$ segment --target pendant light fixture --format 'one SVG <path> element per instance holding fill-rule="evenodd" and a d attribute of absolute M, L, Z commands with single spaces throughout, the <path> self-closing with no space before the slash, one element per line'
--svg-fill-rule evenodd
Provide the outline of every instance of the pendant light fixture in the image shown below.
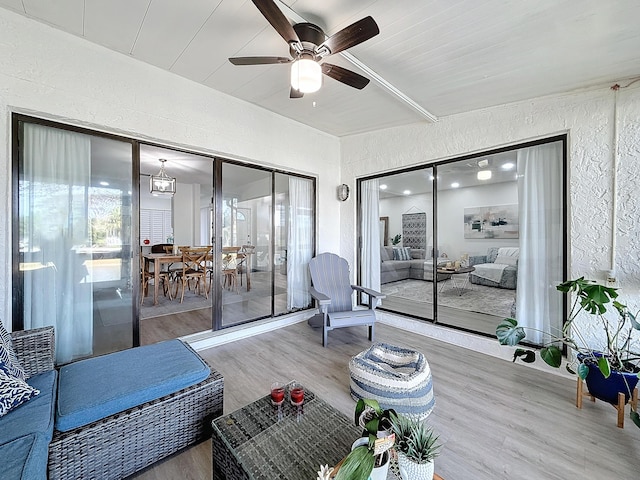
<path fill-rule="evenodd" d="M 150 180 L 150 193 L 154 195 L 164 195 L 173 196 L 176 191 L 176 179 L 168 176 L 165 171 L 165 165 L 166 159 L 159 159 L 161 166 L 159 173 L 156 175 L 151 175 Z"/>

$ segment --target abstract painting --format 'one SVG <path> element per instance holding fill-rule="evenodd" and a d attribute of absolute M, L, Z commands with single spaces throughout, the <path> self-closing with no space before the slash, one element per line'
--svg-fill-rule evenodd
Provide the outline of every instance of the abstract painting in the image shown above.
<path fill-rule="evenodd" d="M 464 207 L 464 239 L 515 239 L 519 238 L 519 227 L 518 204 L 476 207 Z"/>

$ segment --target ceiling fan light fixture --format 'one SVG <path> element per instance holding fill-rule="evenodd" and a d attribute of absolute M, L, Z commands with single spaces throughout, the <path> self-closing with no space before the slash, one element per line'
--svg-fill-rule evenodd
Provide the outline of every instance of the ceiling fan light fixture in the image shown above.
<path fill-rule="evenodd" d="M 490 170 L 481 170 L 477 172 L 477 179 L 483 181 L 484 181 L 488 180 L 492 178 L 492 171 Z"/>
<path fill-rule="evenodd" d="M 303 93 L 312 93 L 318 91 L 322 84 L 322 70 L 319 64 L 314 60 L 307 58 L 301 58 L 294 61 L 291 67 L 291 87 Z"/>
<path fill-rule="evenodd" d="M 166 159 L 159 159 L 161 166 L 159 173 L 156 175 L 150 175 L 150 193 L 154 195 L 164 195 L 173 196 L 176 192 L 176 179 L 168 176 L 165 171 L 164 166 Z"/>

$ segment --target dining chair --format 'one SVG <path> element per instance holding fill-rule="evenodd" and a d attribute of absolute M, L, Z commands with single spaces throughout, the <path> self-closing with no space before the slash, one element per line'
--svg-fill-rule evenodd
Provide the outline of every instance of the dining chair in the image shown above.
<path fill-rule="evenodd" d="M 150 279 L 153 282 L 155 278 L 154 272 L 151 268 L 153 264 L 145 259 L 142 255 L 140 255 L 141 265 L 141 306 L 144 302 L 144 299 L 147 294 Z M 162 283 L 164 297 L 169 296 L 169 300 L 173 299 L 171 292 L 171 275 L 169 271 L 160 270 L 158 278 Z"/>
<path fill-rule="evenodd" d="M 176 298 L 179 285 L 182 286 L 181 298 L 180 303 L 183 303 L 184 298 L 185 288 L 190 288 L 189 283 L 192 279 L 196 281 L 194 290 L 197 294 L 200 288 L 204 291 L 204 295 L 208 300 L 208 294 L 206 268 L 206 263 L 211 247 L 181 247 L 182 255 L 182 269 L 176 272 Z"/>
<path fill-rule="evenodd" d="M 247 287 L 249 287 L 249 278 L 251 273 L 252 263 L 252 257 L 255 253 L 256 249 L 255 245 L 242 245 L 242 246 L 238 255 L 242 257 L 239 262 L 238 268 L 240 275 L 240 285 L 243 286 L 243 275 L 246 271 L 247 279 Z"/>
<path fill-rule="evenodd" d="M 236 294 L 238 291 L 237 275 L 238 271 L 238 255 L 239 247 L 223 247 L 222 268 L 222 286 L 230 291 L 235 290 Z"/>

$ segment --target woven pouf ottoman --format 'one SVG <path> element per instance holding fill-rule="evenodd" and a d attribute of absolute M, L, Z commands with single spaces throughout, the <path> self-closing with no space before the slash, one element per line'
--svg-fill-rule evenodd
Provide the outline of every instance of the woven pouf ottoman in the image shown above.
<path fill-rule="evenodd" d="M 434 408 L 435 400 L 433 393 L 432 377 L 429 365 L 424 355 L 419 352 L 383 343 L 375 343 L 368 349 L 354 356 L 349 362 L 351 395 L 354 400 L 364 398 L 377 400 L 382 409 L 393 409 L 398 413 L 417 418 L 421 420 L 426 418 Z"/>

